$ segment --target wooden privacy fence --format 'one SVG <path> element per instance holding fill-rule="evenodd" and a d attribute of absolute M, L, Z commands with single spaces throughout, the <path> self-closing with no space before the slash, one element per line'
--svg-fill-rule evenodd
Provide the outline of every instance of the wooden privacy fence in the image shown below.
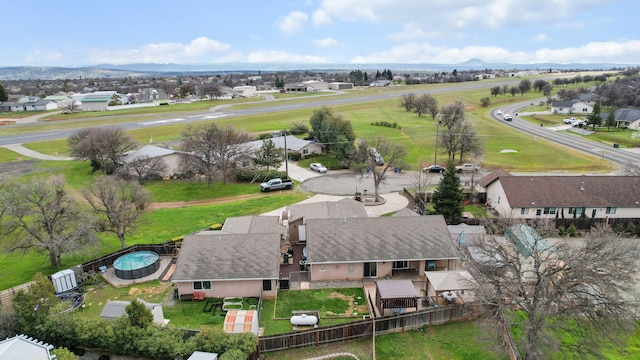
<path fill-rule="evenodd" d="M 475 306 L 461 305 L 451 305 L 434 309 L 364 320 L 308 330 L 283 334 L 259 337 L 258 353 L 276 351 L 299 347 L 312 346 L 341 341 L 346 341 L 363 337 L 372 336 L 375 328 L 375 334 L 379 335 L 419 328 L 426 325 L 436 325 L 454 321 L 471 319 L 477 315 Z"/>

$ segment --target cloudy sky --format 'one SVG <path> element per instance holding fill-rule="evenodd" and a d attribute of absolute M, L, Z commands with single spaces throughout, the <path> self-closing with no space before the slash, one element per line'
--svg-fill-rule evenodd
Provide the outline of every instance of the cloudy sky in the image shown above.
<path fill-rule="evenodd" d="M 259 63 L 350 64 L 375 63 L 457 63 L 476 58 L 488 62 L 533 63 L 546 62 L 640 64 L 640 31 L 637 26 L 640 1 L 634 0 L 232 0 L 48 1 L 15 1 L 1 0 L 3 37 L 1 41 L 0 66 L 82 66 L 100 64 L 161 63 L 192 64 L 234 63 L 242 64 Z"/>

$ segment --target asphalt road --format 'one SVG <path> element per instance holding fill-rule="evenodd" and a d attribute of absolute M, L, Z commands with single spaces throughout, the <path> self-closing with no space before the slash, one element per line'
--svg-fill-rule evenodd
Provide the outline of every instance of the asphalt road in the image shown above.
<path fill-rule="evenodd" d="M 531 134 L 536 137 L 549 140 L 554 142 L 592 155 L 601 157 L 605 160 L 608 160 L 624 166 L 630 163 L 640 162 L 640 154 L 625 149 L 615 148 L 613 146 L 595 142 L 579 136 L 557 131 L 551 128 L 541 126 L 523 119 L 517 115 L 522 108 L 534 103 L 540 102 L 538 100 L 529 101 L 511 104 L 495 109 L 491 113 L 492 117 L 503 124 Z M 502 115 L 495 114 L 499 109 L 503 113 L 510 113 L 513 117 L 513 121 L 508 122 L 503 119 Z M 541 100 L 546 101 L 546 99 Z"/>

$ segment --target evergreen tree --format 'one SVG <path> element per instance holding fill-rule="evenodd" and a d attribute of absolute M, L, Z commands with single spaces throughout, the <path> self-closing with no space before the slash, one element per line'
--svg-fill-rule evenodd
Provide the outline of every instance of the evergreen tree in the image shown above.
<path fill-rule="evenodd" d="M 596 102 L 593 107 L 592 113 L 587 116 L 588 122 L 588 123 L 592 125 L 592 130 L 596 130 L 595 129 L 596 126 L 600 126 L 602 122 L 601 111 L 601 106 L 599 102 Z"/>
<path fill-rule="evenodd" d="M 128 316 L 129 321 L 131 325 L 136 327 L 145 328 L 153 322 L 153 316 L 150 310 L 146 306 L 146 305 L 136 299 L 131 301 L 131 304 L 126 306 L 125 310 Z"/>
<path fill-rule="evenodd" d="M 282 163 L 283 159 L 283 155 L 271 139 L 264 140 L 260 150 L 259 151 L 257 156 L 254 161 L 256 164 L 264 167 L 268 170 L 271 168 L 276 168 Z"/>
<path fill-rule="evenodd" d="M 447 170 L 434 192 L 432 198 L 435 213 L 443 215 L 448 224 L 456 222 L 461 218 L 463 210 L 463 189 L 460 187 L 454 163 L 450 160 L 447 165 Z"/>
<path fill-rule="evenodd" d="M 0 82 L 0 102 L 3 102 L 8 101 L 8 94 L 6 90 Z"/>
<path fill-rule="evenodd" d="M 616 125 L 615 113 L 614 111 L 610 111 L 608 115 L 606 120 L 607 130 L 610 131 L 610 127 L 615 127 Z"/>

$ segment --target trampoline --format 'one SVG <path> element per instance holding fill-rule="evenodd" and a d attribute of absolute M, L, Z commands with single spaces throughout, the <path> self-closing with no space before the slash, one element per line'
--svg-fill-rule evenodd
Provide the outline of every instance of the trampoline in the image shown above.
<path fill-rule="evenodd" d="M 140 278 L 151 274 L 157 271 L 160 265 L 160 260 L 157 253 L 150 251 L 139 251 L 124 255 L 116 259 L 113 264 L 115 274 L 118 278 L 127 280 Z"/>

